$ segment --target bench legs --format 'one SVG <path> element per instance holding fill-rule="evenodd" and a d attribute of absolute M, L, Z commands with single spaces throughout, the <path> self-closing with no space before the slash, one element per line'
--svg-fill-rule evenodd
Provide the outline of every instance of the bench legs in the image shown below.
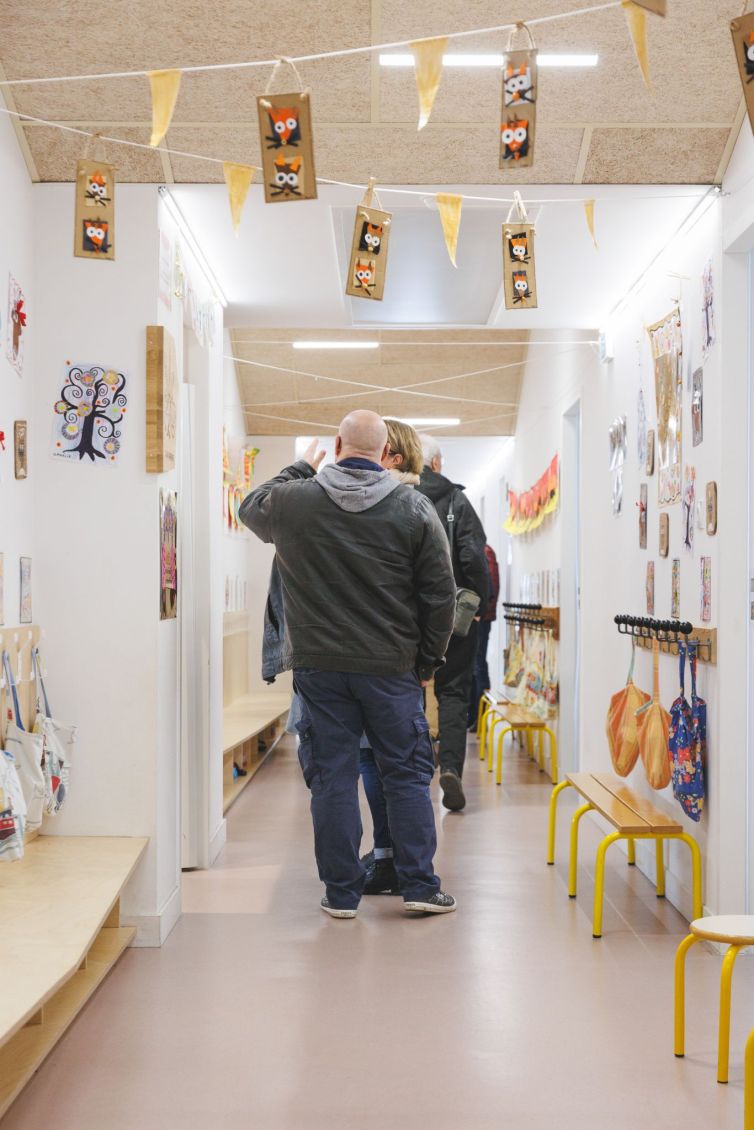
<path fill-rule="evenodd" d="M 664 854 L 664 845 L 662 839 L 658 838 L 655 843 L 656 853 L 656 894 L 658 898 L 665 898 L 665 877 Z"/>
<path fill-rule="evenodd" d="M 548 838 L 547 861 L 547 865 L 554 865 L 556 825 L 556 808 L 558 796 L 568 787 L 572 787 L 569 781 L 566 780 L 556 785 L 552 792 L 549 804 L 549 817 Z"/>
<path fill-rule="evenodd" d="M 593 805 L 587 802 L 576 810 L 572 818 L 571 825 L 569 867 L 569 875 L 568 894 L 571 899 L 576 897 L 578 857 L 578 833 L 580 821 L 585 814 L 593 809 Z"/>
<path fill-rule="evenodd" d="M 687 951 L 701 939 L 690 933 L 680 944 L 676 952 L 674 972 L 675 989 L 674 1010 L 674 1054 L 678 1057 L 683 1057 L 685 1053 L 685 962 Z"/>
<path fill-rule="evenodd" d="M 512 726 L 508 725 L 501 730 L 498 738 L 496 768 L 496 784 L 501 786 L 502 780 L 502 774 L 503 752 L 504 742 L 505 736 L 513 730 Z"/>
<path fill-rule="evenodd" d="M 744 1130 L 754 1130 L 754 1030 L 747 1039 L 745 1051 L 745 1073 L 744 1096 Z"/>

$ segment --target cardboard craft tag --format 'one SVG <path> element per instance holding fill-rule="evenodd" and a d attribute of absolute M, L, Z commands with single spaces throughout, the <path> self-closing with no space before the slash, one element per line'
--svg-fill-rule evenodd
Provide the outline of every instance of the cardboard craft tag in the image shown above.
<path fill-rule="evenodd" d="M 499 164 L 500 168 L 529 167 L 533 164 L 536 126 L 536 108 L 538 75 L 537 50 L 524 50 L 505 53 L 502 74 L 502 101 Z"/>
<path fill-rule="evenodd" d="M 357 208 L 351 250 L 346 288 L 346 295 L 382 301 L 385 283 L 390 231 L 392 214 L 360 204 Z"/>
<path fill-rule="evenodd" d="M 27 479 L 28 474 L 27 451 L 27 435 L 28 429 L 27 422 L 19 420 L 14 422 L 14 475 L 17 480 Z"/>
<path fill-rule="evenodd" d="M 74 256 L 92 259 L 115 260 L 115 167 L 109 163 L 88 159 L 82 159 L 77 162 L 76 172 L 75 197 Z"/>
<path fill-rule="evenodd" d="M 264 94 L 257 98 L 265 198 L 268 203 L 318 198 L 314 157 L 310 99 L 307 91 L 287 94 Z"/>
<path fill-rule="evenodd" d="M 738 65 L 740 78 L 750 122 L 754 130 L 754 13 L 750 13 L 732 21 L 730 26 Z"/>
<path fill-rule="evenodd" d="M 655 468 L 655 431 L 651 429 L 647 433 L 647 445 L 645 471 L 647 476 L 653 476 Z"/>
<path fill-rule="evenodd" d="M 534 228 L 531 224 L 506 222 L 502 227 L 504 289 L 506 310 L 532 309 L 537 307 L 537 297 L 534 250 Z"/>
<path fill-rule="evenodd" d="M 659 552 L 661 557 L 667 558 L 669 550 L 669 516 L 667 512 L 661 512 L 659 518 Z"/>
<path fill-rule="evenodd" d="M 718 498 L 717 483 L 711 480 L 706 487 L 706 531 L 709 536 L 713 536 L 717 533 L 718 523 Z"/>

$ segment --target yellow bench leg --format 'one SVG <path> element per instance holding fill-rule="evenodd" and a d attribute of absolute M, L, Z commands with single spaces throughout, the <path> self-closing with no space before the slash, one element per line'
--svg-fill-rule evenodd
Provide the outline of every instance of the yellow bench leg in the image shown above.
<path fill-rule="evenodd" d="M 733 968 L 741 946 L 731 945 L 726 954 L 722 964 L 720 991 L 720 1004 L 718 1050 L 718 1068 L 717 1079 L 719 1083 L 728 1083 L 731 1006 L 731 993 Z"/>
<path fill-rule="evenodd" d="M 554 865 L 555 859 L 556 813 L 557 799 L 561 792 L 570 787 L 570 782 L 566 780 L 555 786 L 551 795 L 549 806 L 548 847 L 547 856 L 547 865 Z"/>
<path fill-rule="evenodd" d="M 482 719 L 485 708 L 487 704 L 487 700 L 482 696 L 480 699 L 478 707 L 476 723 L 476 735 L 479 740 L 480 735 Z"/>
<path fill-rule="evenodd" d="M 658 898 L 665 898 L 665 874 L 664 851 L 664 842 L 662 838 L 658 837 L 655 842 L 656 852 L 656 894 Z"/>
<path fill-rule="evenodd" d="M 512 727 L 508 726 L 502 729 L 498 738 L 497 749 L 496 774 L 496 784 L 501 786 L 502 778 L 503 749 L 505 736 L 512 731 Z"/>
<path fill-rule="evenodd" d="M 526 748 L 528 757 L 532 760 L 534 758 L 533 741 L 533 736 L 531 731 L 528 727 L 525 731 Z"/>
<path fill-rule="evenodd" d="M 487 770 L 491 773 L 493 770 L 494 744 L 497 730 L 499 726 L 506 726 L 507 720 L 503 717 L 499 715 L 493 718 L 492 724 L 488 728 L 486 747 Z"/>
<path fill-rule="evenodd" d="M 582 817 L 593 808 L 592 803 L 586 803 L 576 810 L 571 821 L 569 868 L 568 896 L 575 899 L 577 891 L 578 842 L 578 838 L 579 824 Z"/>
<path fill-rule="evenodd" d="M 480 725 L 479 737 L 480 745 L 480 760 L 484 760 L 485 756 L 485 750 L 488 727 L 492 710 L 492 706 L 489 702 L 485 702 Z"/>
<path fill-rule="evenodd" d="M 544 771 L 544 754 L 543 731 L 540 729 L 537 730 L 537 756 L 540 773 Z"/>
<path fill-rule="evenodd" d="M 497 726 L 502 724 L 503 720 L 494 708 L 490 708 L 487 714 L 485 723 L 483 739 L 480 745 L 480 760 L 491 760 L 491 747 L 494 740 L 494 732 Z"/>
<path fill-rule="evenodd" d="M 744 1096 L 744 1130 L 754 1130 L 754 1030 L 747 1039 L 745 1051 L 745 1073 Z"/>
<path fill-rule="evenodd" d="M 695 839 L 686 833 L 671 837 L 684 841 L 690 848 L 692 859 L 693 893 L 693 913 L 694 919 L 703 917 L 702 880 L 702 867 L 701 852 L 698 844 Z"/>
<path fill-rule="evenodd" d="M 674 992 L 674 1053 L 676 1057 L 683 1057 L 685 1053 L 685 961 L 688 950 L 701 939 L 690 933 L 680 944 L 676 952 L 674 970 L 675 987 Z"/>
<path fill-rule="evenodd" d="M 614 832 L 603 839 L 599 845 L 597 851 L 595 874 L 594 909 L 593 914 L 593 938 L 600 938 L 602 935 L 605 859 L 608 847 L 622 837 L 620 832 Z"/>
<path fill-rule="evenodd" d="M 551 777 L 553 784 L 557 784 L 558 780 L 558 756 L 557 739 L 554 733 L 550 727 L 545 727 L 544 732 L 548 734 L 550 742 L 551 768 Z"/>
<path fill-rule="evenodd" d="M 635 841 L 633 837 L 627 837 L 627 860 L 628 866 L 634 866 L 636 862 L 635 845 Z"/>

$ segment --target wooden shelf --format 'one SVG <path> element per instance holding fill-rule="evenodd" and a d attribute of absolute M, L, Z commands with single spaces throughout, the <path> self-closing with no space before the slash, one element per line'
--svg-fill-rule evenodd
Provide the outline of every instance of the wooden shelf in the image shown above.
<path fill-rule="evenodd" d="M 245 696 L 225 708 L 224 715 L 223 810 L 225 814 L 271 753 L 282 736 L 284 723 L 290 707 L 291 697 L 288 692 L 261 693 Z M 245 776 L 233 778 L 234 761 L 247 772 Z M 260 750 L 260 740 L 265 745 L 264 750 Z"/>

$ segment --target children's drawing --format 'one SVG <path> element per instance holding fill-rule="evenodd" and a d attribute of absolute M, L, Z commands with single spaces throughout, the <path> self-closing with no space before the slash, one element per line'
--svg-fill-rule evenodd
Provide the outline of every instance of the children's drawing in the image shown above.
<path fill-rule="evenodd" d="M 646 607 L 648 616 L 654 616 L 655 610 L 655 561 L 647 561 L 646 580 Z"/>
<path fill-rule="evenodd" d="M 682 506 L 684 530 L 684 547 L 689 553 L 693 553 L 694 542 L 695 496 L 695 486 L 696 472 L 694 467 L 686 466 L 684 473 L 684 480 Z"/>
<path fill-rule="evenodd" d="M 692 417 L 692 445 L 696 447 L 702 443 L 703 439 L 703 368 L 698 368 L 693 374 L 691 415 Z"/>
<path fill-rule="evenodd" d="M 27 322 L 27 314 L 25 308 L 25 298 L 20 286 L 13 276 L 9 274 L 8 299 L 8 313 L 6 331 L 7 335 L 6 352 L 8 359 L 20 377 L 23 373 L 24 341 Z"/>
<path fill-rule="evenodd" d="M 501 161 L 506 162 L 511 161 L 518 162 L 528 157 L 529 151 L 529 120 L 524 118 L 512 118 L 501 125 Z"/>
<path fill-rule="evenodd" d="M 257 107 L 262 150 L 263 182 L 266 203 L 317 198 L 317 189 L 314 156 L 310 98 L 307 90 L 286 94 L 265 94 L 258 97 Z"/>
<path fill-rule="evenodd" d="M 382 224 L 373 224 L 368 220 L 364 220 L 359 243 L 359 250 L 367 252 L 373 255 L 379 255 L 383 236 L 383 228 Z"/>
<path fill-rule="evenodd" d="M 702 622 L 709 622 L 711 619 L 711 572 L 712 564 L 711 557 L 707 556 L 702 556 L 700 562 L 700 579 L 701 583 L 700 590 L 700 610 Z"/>
<path fill-rule="evenodd" d="M 683 355 L 680 311 L 678 307 L 665 318 L 648 328 L 654 361 L 657 416 L 657 454 L 659 502 L 661 506 L 679 502 L 681 498 L 682 402 Z"/>
<path fill-rule="evenodd" d="M 295 147 L 299 144 L 301 137 L 298 106 L 270 106 L 267 112 L 269 121 L 269 127 L 270 131 L 265 138 L 268 143 L 267 148 L 278 149 L 288 145 Z"/>
<path fill-rule="evenodd" d="M 528 58 L 520 63 L 508 62 L 504 68 L 504 103 L 507 108 L 522 103 L 534 104 L 535 100 L 534 86 L 531 63 Z"/>
<path fill-rule="evenodd" d="M 383 297 L 387 271 L 387 264 L 392 218 L 391 214 L 371 206 L 371 199 L 374 194 L 372 181 L 356 211 L 346 289 L 346 295 L 380 301 Z"/>
<path fill-rule="evenodd" d="M 671 617 L 674 619 L 680 619 L 680 559 L 676 558 L 672 562 L 671 591 Z"/>
<path fill-rule="evenodd" d="M 82 247 L 84 251 L 99 255 L 106 255 L 109 250 L 109 239 L 108 234 L 109 226 L 108 222 L 97 219 L 83 219 L 82 224 Z"/>
<path fill-rule="evenodd" d="M 160 488 L 160 620 L 176 618 L 177 610 L 178 578 L 177 573 L 177 492 Z"/>
<path fill-rule="evenodd" d="M 530 262 L 528 236 L 527 231 L 525 231 L 517 233 L 509 233 L 507 236 L 509 247 L 509 252 L 512 261 L 517 262 L 526 263 Z"/>
<path fill-rule="evenodd" d="M 499 164 L 501 169 L 512 162 L 522 168 L 533 165 L 538 74 L 536 49 L 530 50 L 508 51 L 503 59 Z"/>
<path fill-rule="evenodd" d="M 292 158 L 281 156 L 274 161 L 274 173 L 273 178 L 269 185 L 271 198 L 278 198 L 301 197 L 302 193 L 299 186 L 303 178 L 303 159 L 300 155 Z"/>
<path fill-rule="evenodd" d="M 126 375 L 114 369 L 98 365 L 75 365 L 67 362 L 66 374 L 59 397 L 54 406 L 56 418 L 54 428 L 53 457 L 81 461 L 87 456 L 93 463 L 100 460 L 114 465 L 118 461 L 128 403 Z"/>
<path fill-rule="evenodd" d="M 702 277 L 702 346 L 705 357 L 715 342 L 716 337 L 715 326 L 713 271 L 711 259 L 705 266 Z M 754 43 L 750 49 L 754 50 Z M 754 32 L 751 37 L 754 38 Z"/>
<path fill-rule="evenodd" d="M 31 557 L 22 557 L 20 559 L 19 616 L 19 623 L 23 624 L 32 622 L 32 579 L 31 575 L 32 561 Z"/>
<path fill-rule="evenodd" d="M 115 226 L 115 167 L 111 164 L 101 161 L 84 158 L 77 162 L 75 189 L 74 256 L 81 258 L 113 260 L 115 256 L 114 242 Z"/>

